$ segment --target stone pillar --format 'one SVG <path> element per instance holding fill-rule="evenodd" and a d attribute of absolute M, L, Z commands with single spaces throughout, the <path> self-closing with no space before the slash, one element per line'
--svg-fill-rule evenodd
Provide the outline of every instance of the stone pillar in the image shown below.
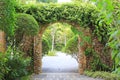
<path fill-rule="evenodd" d="M 82 40 L 78 35 L 78 47 L 79 53 L 78 51 L 78 56 L 79 60 L 78 58 L 79 66 L 79 73 L 82 75 L 84 72 L 86 64 L 86 58 L 84 54 L 84 49 L 81 45 L 80 47 L 80 43 Z"/>
<path fill-rule="evenodd" d="M 42 40 L 40 34 L 38 34 L 38 35 L 34 37 L 34 72 L 35 74 L 39 74 L 42 73 Z"/>
<path fill-rule="evenodd" d="M 3 52 L 4 53 L 6 49 L 6 41 L 5 36 L 5 32 L 4 32 L 0 30 L 0 52 Z"/>

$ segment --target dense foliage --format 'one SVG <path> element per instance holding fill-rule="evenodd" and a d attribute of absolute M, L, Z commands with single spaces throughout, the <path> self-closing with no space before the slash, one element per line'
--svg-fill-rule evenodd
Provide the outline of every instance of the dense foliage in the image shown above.
<path fill-rule="evenodd" d="M 87 76 L 95 78 L 100 78 L 106 80 L 120 80 L 120 76 L 116 74 L 108 73 L 110 72 L 105 72 L 101 71 L 103 72 L 99 71 L 94 72 L 86 71 L 83 73 Z"/>
<path fill-rule="evenodd" d="M 112 7 L 114 8 L 112 16 L 112 22 L 110 30 L 111 32 L 110 31 L 110 36 L 108 44 L 111 48 L 112 50 L 112 58 L 114 62 L 114 67 L 113 68 L 114 72 L 120 74 L 120 1 L 116 0 L 113 1 L 113 6 Z"/>
<path fill-rule="evenodd" d="M 50 50 L 50 45 L 47 39 L 43 38 L 42 39 L 42 51 L 43 55 L 48 54 L 48 53 Z"/>
<path fill-rule="evenodd" d="M 66 44 L 67 40 L 69 40 L 74 34 L 71 29 L 70 26 L 71 28 L 71 26 L 65 23 L 55 23 L 53 24 L 49 26 L 48 25 L 48 29 L 47 27 L 42 36 L 42 39 L 46 39 L 49 44 L 50 48 L 50 50 L 61 51 L 62 49 Z M 42 48 L 46 47 L 44 46 L 46 45 L 42 45 Z"/>
<path fill-rule="evenodd" d="M 24 12 L 28 14 L 31 14 L 37 21 L 41 23 L 41 25 L 51 23 L 53 22 L 65 20 L 65 21 L 75 23 L 80 25 L 80 27 L 90 27 L 93 31 L 94 29 L 94 34 L 96 34 L 101 42 L 105 44 L 108 39 L 108 34 L 107 36 L 108 29 L 107 22 L 105 18 L 105 16 L 102 12 L 100 15 L 100 12 L 96 7 L 95 5 L 83 3 L 78 4 L 74 3 L 71 3 L 67 4 L 43 4 L 22 6 L 22 7 L 17 6 L 16 9 L 17 12 Z"/>
<path fill-rule="evenodd" d="M 14 6 L 15 2 L 14 0 L 0 0 L 0 29 L 6 32 L 8 36 L 9 35 L 13 35 L 14 34 L 14 30 L 15 16 L 15 10 Z"/>
<path fill-rule="evenodd" d="M 107 20 L 110 25 L 109 31 L 110 29 L 109 35 L 110 35 L 108 44 L 106 45 L 109 46 L 111 48 L 112 54 L 111 54 L 114 66 L 113 67 L 114 72 L 120 74 L 120 55 L 119 57 L 120 53 L 120 46 L 119 48 L 120 44 L 120 34 L 119 36 L 120 30 L 120 1 L 118 0 L 106 0 L 102 1 L 98 0 L 92 0 L 97 2 L 95 2 L 98 8 L 102 10 L 102 12 L 105 12 L 106 14 Z"/>
<path fill-rule="evenodd" d="M 78 52 L 78 35 L 73 36 L 71 39 L 68 40 L 66 45 L 63 49 L 63 51 L 72 55 L 73 54 L 77 54 Z"/>
<path fill-rule="evenodd" d="M 0 71 L 1 69 L 0 74 L 0 80 L 14 80 L 18 79 L 22 80 L 19 78 L 23 78 L 21 77 L 25 76 L 29 74 L 29 69 L 27 69 L 30 64 L 30 58 L 26 57 L 27 58 L 23 57 L 23 53 L 21 51 L 15 50 L 13 51 L 10 47 L 6 52 L 5 54 L 1 53 L 3 54 L 0 54 Z"/>
<path fill-rule="evenodd" d="M 36 21 L 31 15 L 19 13 L 18 15 L 17 13 L 16 19 L 17 17 L 16 24 L 16 33 L 19 34 L 20 34 L 24 35 L 22 34 L 27 35 L 29 36 L 30 35 L 32 35 L 32 36 L 37 34 L 39 31 L 39 27 L 37 22 Z"/>

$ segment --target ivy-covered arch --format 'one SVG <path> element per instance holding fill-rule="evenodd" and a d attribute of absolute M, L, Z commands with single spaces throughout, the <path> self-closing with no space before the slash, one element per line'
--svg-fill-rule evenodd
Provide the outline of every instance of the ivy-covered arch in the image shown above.
<path fill-rule="evenodd" d="M 107 21 L 105 15 L 105 14 L 98 10 L 96 6 L 92 4 L 87 3 L 83 3 L 77 4 L 78 3 L 57 4 L 53 3 L 55 4 L 42 4 L 32 5 L 20 6 L 16 6 L 16 10 L 17 12 L 26 13 L 31 15 L 36 19 L 39 24 L 40 29 L 39 34 L 34 37 L 34 72 L 37 74 L 41 72 L 42 60 L 41 62 L 42 56 L 42 43 L 41 45 L 42 40 L 41 38 L 44 31 L 51 23 L 60 22 L 65 22 L 74 26 L 79 30 L 77 31 L 82 31 L 80 27 L 84 28 L 84 29 L 88 27 L 90 28 L 90 33 L 92 37 L 91 37 L 93 42 L 92 45 L 91 43 L 92 47 L 96 53 L 100 54 L 99 58 L 100 57 L 104 47 L 108 39 L 108 28 Z M 79 60 L 82 66 L 79 67 L 79 70 L 81 74 L 83 74 L 84 68 L 86 64 L 83 63 L 84 55 L 84 46 L 81 46 L 79 52 Z M 81 43 L 82 39 L 82 38 L 78 37 L 80 38 L 78 38 Z M 95 47 L 96 45 L 97 47 L 97 48 Z M 98 47 L 100 46 L 101 48 Z M 89 64 L 88 62 L 87 65 Z"/>

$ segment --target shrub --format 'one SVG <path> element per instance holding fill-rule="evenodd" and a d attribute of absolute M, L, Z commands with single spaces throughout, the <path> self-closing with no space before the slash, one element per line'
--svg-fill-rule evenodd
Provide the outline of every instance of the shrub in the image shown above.
<path fill-rule="evenodd" d="M 23 53 L 18 50 L 12 50 L 11 48 L 9 49 L 8 49 L 6 53 L 2 55 L 5 57 L 0 56 L 1 57 L 2 57 L 0 61 L 0 64 L 3 64 L 1 65 L 0 66 L 1 71 L 2 69 L 2 74 L 0 71 L 0 78 L 3 80 L 14 80 L 18 79 L 21 80 L 21 77 L 29 75 L 30 73 L 28 69 L 28 67 L 30 64 L 30 58 L 26 57 L 27 58 L 23 57 Z"/>
<path fill-rule="evenodd" d="M 83 73 L 87 76 L 95 78 L 101 78 L 105 80 L 120 80 L 120 76 L 116 74 L 109 73 L 109 72 L 98 71 L 94 72 L 86 71 Z"/>
<path fill-rule="evenodd" d="M 6 36 L 10 36 L 13 35 L 15 20 L 15 7 L 14 9 L 15 4 L 15 0 L 0 0 L 0 30 L 2 30 L 8 35 Z"/>
<path fill-rule="evenodd" d="M 6 59 L 3 53 L 0 53 L 0 71 L 1 69 L 0 74 L 0 80 L 3 80 L 4 78 L 4 74 L 7 73 L 8 69 L 5 63 L 7 62 L 7 57 Z"/>
<path fill-rule="evenodd" d="M 16 33 L 20 34 L 29 35 L 36 35 L 39 31 L 39 26 L 36 20 L 30 15 L 22 13 L 18 13 L 16 17 L 17 18 L 16 25 Z"/>

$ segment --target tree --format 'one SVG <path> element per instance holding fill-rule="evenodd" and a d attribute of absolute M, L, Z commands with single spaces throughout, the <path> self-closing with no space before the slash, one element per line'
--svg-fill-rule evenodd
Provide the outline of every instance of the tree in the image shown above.
<path fill-rule="evenodd" d="M 47 55 L 50 50 L 50 45 L 47 39 L 43 38 L 42 39 L 42 46 L 43 44 L 42 49 L 43 57 L 46 53 Z"/>
<path fill-rule="evenodd" d="M 62 47 L 64 47 L 66 44 L 68 39 L 69 40 L 74 34 L 71 30 L 71 26 L 65 23 L 56 23 L 52 25 L 47 28 L 44 33 L 42 37 L 43 38 L 47 39 L 50 45 L 52 45 L 51 48 L 52 51 L 55 50 L 61 51 Z"/>
<path fill-rule="evenodd" d="M 64 49 L 62 51 L 67 53 L 68 54 L 72 55 L 78 62 L 78 35 L 76 35 L 74 36 L 68 40 L 66 46 L 62 48 Z"/>

